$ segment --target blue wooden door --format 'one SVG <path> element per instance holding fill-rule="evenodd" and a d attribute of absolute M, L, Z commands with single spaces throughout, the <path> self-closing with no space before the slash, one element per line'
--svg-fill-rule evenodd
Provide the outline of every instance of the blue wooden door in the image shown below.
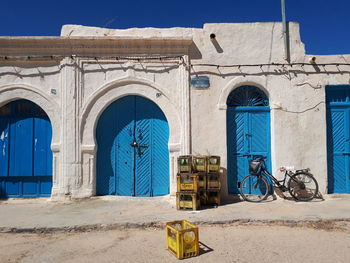
<path fill-rule="evenodd" d="M 29 101 L 25 100 L 18 100 L 3 106 L 0 110 L 0 148 L 2 152 L 0 155 L 0 197 L 4 198 L 9 197 L 43 197 L 51 195 L 52 181 L 52 153 L 50 148 L 52 135 L 51 125 L 48 116 L 43 112 L 41 108 Z"/>
<path fill-rule="evenodd" d="M 328 86 L 326 90 L 327 104 L 327 134 L 328 156 L 328 193 L 350 193 L 350 86 Z"/>
<path fill-rule="evenodd" d="M 267 98 L 264 93 L 254 87 L 248 86 L 243 86 L 231 93 L 228 99 L 227 118 L 227 162 L 228 190 L 230 194 L 238 194 L 239 190 L 237 185 L 249 172 L 249 160 L 256 156 L 262 156 L 267 157 L 266 163 L 268 168 L 271 168 L 270 145 L 270 111 Z"/>
<path fill-rule="evenodd" d="M 98 145 L 97 160 L 97 195 L 151 196 L 164 195 L 169 193 L 169 157 L 168 148 L 169 128 L 165 116 L 158 106 L 149 100 L 139 96 L 126 96 L 112 103 L 105 111 L 100 118 L 96 132 L 96 136 Z"/>

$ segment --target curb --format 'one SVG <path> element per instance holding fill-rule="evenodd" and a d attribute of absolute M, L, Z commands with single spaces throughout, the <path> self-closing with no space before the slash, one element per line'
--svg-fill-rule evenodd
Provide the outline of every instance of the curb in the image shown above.
<path fill-rule="evenodd" d="M 77 233 L 97 231 L 119 230 L 136 229 L 145 229 L 149 228 L 158 229 L 163 229 L 167 223 L 163 222 L 150 222 L 148 223 L 126 223 L 104 224 L 98 224 L 77 226 L 57 227 L 36 227 L 32 228 L 0 227 L 0 233 L 27 234 L 42 234 L 65 233 Z M 333 230 L 341 228 L 343 226 L 337 226 L 337 223 L 342 222 L 347 225 L 348 222 L 350 227 L 350 218 L 345 218 L 341 219 L 337 218 L 338 219 L 325 219 L 303 220 L 295 220 L 291 219 L 285 220 L 271 220 L 265 219 L 261 220 L 255 219 L 239 219 L 215 221 L 190 221 L 194 224 L 200 226 L 223 226 L 256 225 L 276 226 L 297 227 L 306 227 L 325 230 Z"/>

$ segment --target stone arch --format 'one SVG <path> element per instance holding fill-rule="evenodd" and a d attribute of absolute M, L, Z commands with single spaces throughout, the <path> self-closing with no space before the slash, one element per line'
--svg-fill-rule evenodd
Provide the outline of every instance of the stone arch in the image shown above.
<path fill-rule="evenodd" d="M 59 106 L 54 100 L 50 98 L 39 89 L 33 86 L 26 84 L 10 84 L 6 85 L 0 86 L 0 108 L 9 102 L 21 99 L 25 99 L 31 101 L 41 107 L 49 117 L 52 127 L 52 140 L 51 145 L 52 151 L 59 151 L 60 135 L 60 122 Z"/>
<path fill-rule="evenodd" d="M 230 95 L 232 91 L 242 86 L 254 86 L 262 90 L 271 101 L 270 94 L 266 88 L 266 78 L 253 76 L 249 76 L 251 77 L 238 77 L 233 79 L 222 89 L 220 94 L 219 96 L 219 100 L 217 106 L 220 110 L 224 110 L 228 109 L 226 104 L 228 96 Z"/>
<path fill-rule="evenodd" d="M 58 164 L 60 157 L 60 144 L 61 140 L 60 117 L 60 108 L 58 104 L 51 98 L 46 94 L 36 87 L 26 84 L 8 84 L 6 85 L 0 86 L 0 107 L 1 107 L 13 101 L 23 99 L 29 100 L 39 106 L 47 115 L 50 121 L 52 129 L 51 149 L 53 153 L 52 181 L 53 185 L 52 186 L 51 197 L 58 195 L 60 178 L 60 168 Z"/>
<path fill-rule="evenodd" d="M 170 130 L 169 147 L 170 151 L 176 150 L 180 147 L 181 129 L 179 117 L 166 91 L 153 82 L 148 80 L 131 77 L 127 77 L 109 83 L 103 86 L 94 93 L 83 107 L 81 121 L 81 141 L 83 149 L 95 151 L 96 150 L 95 131 L 98 120 L 103 111 L 113 102 L 122 97 L 129 95 L 138 95 L 146 98 L 157 104 L 164 113 L 168 121 Z"/>
<path fill-rule="evenodd" d="M 95 134 L 99 118 L 106 108 L 112 103 L 120 98 L 129 95 L 137 95 L 148 99 L 155 103 L 163 112 L 167 119 L 170 131 L 168 145 L 170 156 L 170 193 L 176 192 L 176 163 L 175 161 L 180 151 L 182 142 L 181 139 L 181 133 L 182 129 L 179 116 L 176 108 L 171 101 L 166 91 L 153 82 L 143 79 L 132 77 L 126 77 L 106 84 L 97 90 L 89 99 L 83 108 L 80 122 L 81 131 L 80 135 L 81 139 L 82 173 L 84 184 L 85 191 L 81 196 L 90 196 L 96 194 L 96 161 L 95 157 L 97 149 Z"/>

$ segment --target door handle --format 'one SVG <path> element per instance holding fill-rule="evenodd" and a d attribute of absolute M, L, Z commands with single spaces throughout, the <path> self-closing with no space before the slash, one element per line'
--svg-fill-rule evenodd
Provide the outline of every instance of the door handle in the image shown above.
<path fill-rule="evenodd" d="M 350 152 L 345 152 L 347 153 L 343 153 L 343 155 L 350 155 Z"/>
<path fill-rule="evenodd" d="M 138 148 L 139 146 L 135 140 L 130 144 L 131 147 Z"/>

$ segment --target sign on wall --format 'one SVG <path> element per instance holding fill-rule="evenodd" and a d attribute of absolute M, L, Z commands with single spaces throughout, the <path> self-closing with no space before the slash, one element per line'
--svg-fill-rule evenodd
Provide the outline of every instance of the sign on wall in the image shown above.
<path fill-rule="evenodd" d="M 209 78 L 208 76 L 196 76 L 191 78 L 191 87 L 197 89 L 208 89 L 210 87 L 210 83 Z"/>

